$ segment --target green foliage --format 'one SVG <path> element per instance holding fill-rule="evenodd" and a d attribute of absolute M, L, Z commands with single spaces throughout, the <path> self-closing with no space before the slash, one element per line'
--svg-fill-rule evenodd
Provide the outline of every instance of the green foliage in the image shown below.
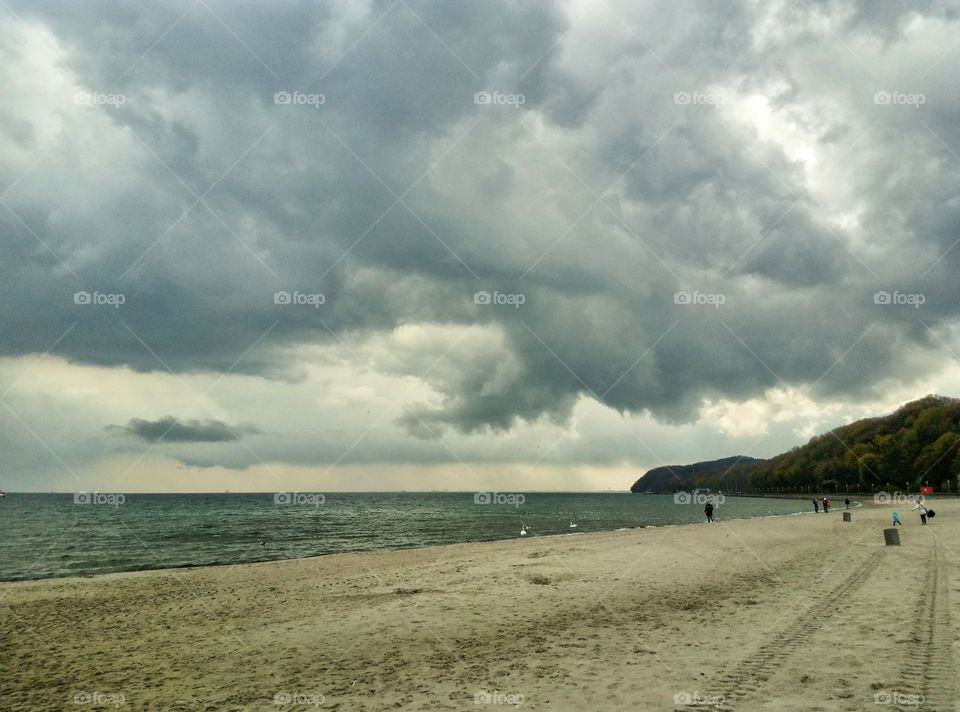
<path fill-rule="evenodd" d="M 895 483 L 895 487 L 929 484 L 939 491 L 957 489 L 960 470 L 960 400 L 931 395 L 903 406 L 889 416 L 861 420 L 814 437 L 806 444 L 766 460 L 731 458 L 679 467 L 659 468 L 650 471 L 633 486 L 633 491 L 689 489 L 695 487 L 709 487 L 715 489 L 749 489 L 795 491 L 827 490 L 875 491 L 884 489 Z"/>

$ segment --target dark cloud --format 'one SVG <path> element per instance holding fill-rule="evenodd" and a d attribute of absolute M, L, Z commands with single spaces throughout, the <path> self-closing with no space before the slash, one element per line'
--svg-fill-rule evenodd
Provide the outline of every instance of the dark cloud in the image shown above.
<path fill-rule="evenodd" d="M 12 4 L 27 24 L 5 28 L 9 73 L 28 65 L 27 27 L 45 27 L 62 49 L 62 91 L 122 92 L 128 100 L 119 108 L 78 106 L 42 78 L 0 109 L 0 125 L 11 127 L 0 161 L 1 208 L 3 354 L 43 353 L 76 322 L 54 351 L 74 361 L 149 371 L 240 373 L 293 381 L 302 376 L 296 347 L 385 334 L 405 324 L 492 325 L 504 335 L 500 346 L 430 370 L 443 348 L 413 349 L 384 370 L 426 379 L 440 397 L 401 419 L 415 434 L 428 436 L 448 425 L 466 432 L 510 429 L 519 419 L 563 421 L 583 394 L 622 412 L 649 411 L 668 422 L 690 420 L 707 397 L 749 398 L 785 381 L 832 395 L 870 394 L 888 379 L 909 381 L 940 345 L 917 337 L 918 319 L 935 328 L 956 323 L 960 166 L 960 112 L 951 83 L 958 63 L 946 30 L 958 18 L 955 3 L 820 2 L 763 6 L 643 3 L 571 18 L 556 3 L 372 3 L 366 13 L 349 4 L 238 3 L 122 5 L 32 1 Z M 929 293 L 923 313 L 881 308 L 870 299 L 875 290 L 899 288 Z M 233 440 L 212 422 L 172 424 L 184 443 Z M 478 289 L 525 295 L 521 309 L 473 303 Z M 874 104 L 880 90 L 925 94 L 922 108 Z M 322 106 L 277 106 L 276 91 L 323 92 Z M 474 105 L 477 91 L 525 94 L 522 107 Z M 73 303 L 80 290 L 125 296 L 120 308 Z M 679 291 L 724 295 L 721 308 L 675 303 Z M 322 306 L 273 303 L 276 291 L 325 295 Z M 675 104 L 677 92 L 722 93 L 721 106 Z M 143 439 L 155 438 L 165 420 L 123 426 Z M 905 30 L 909 19 L 926 19 L 918 38 Z"/>
<path fill-rule="evenodd" d="M 132 419 L 124 426 L 114 425 L 108 426 L 108 430 L 115 432 L 123 432 L 137 437 L 147 442 L 153 443 L 163 441 L 173 443 L 215 443 L 239 440 L 244 433 L 260 433 L 257 428 L 249 426 L 230 426 L 220 420 L 181 420 L 173 416 L 166 416 L 153 421 L 137 418 Z"/>

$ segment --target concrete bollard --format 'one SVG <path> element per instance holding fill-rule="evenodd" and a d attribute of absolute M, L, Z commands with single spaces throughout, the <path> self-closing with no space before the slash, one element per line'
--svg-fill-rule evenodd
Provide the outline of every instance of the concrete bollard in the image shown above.
<path fill-rule="evenodd" d="M 885 545 L 900 545 L 899 530 L 895 528 L 887 528 L 883 530 L 884 534 Z"/>
<path fill-rule="evenodd" d="M 849 522 L 853 519 L 851 519 L 851 514 L 852 513 L 844 511 L 846 512 L 843 512 L 843 521 L 845 522 Z"/>

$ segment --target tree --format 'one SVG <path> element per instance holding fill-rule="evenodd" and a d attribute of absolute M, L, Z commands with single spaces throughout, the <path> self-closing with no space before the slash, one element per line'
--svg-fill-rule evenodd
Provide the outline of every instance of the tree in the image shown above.
<path fill-rule="evenodd" d="M 939 488 L 942 482 L 952 478 L 955 454 L 960 443 L 960 434 L 950 431 L 942 434 L 930 444 L 923 448 L 915 464 L 915 476 L 918 485 L 928 482 Z"/>

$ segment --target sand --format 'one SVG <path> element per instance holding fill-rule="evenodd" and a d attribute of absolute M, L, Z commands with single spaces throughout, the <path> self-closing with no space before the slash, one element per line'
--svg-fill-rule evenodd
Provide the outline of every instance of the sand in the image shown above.
<path fill-rule="evenodd" d="M 958 705 L 957 632 L 951 621 L 959 621 L 960 501 L 934 504 L 939 516 L 926 528 L 904 505 L 901 547 L 883 547 L 890 507 L 852 509 L 853 522 L 843 523 L 839 512 L 601 533 L 321 557 L 303 560 L 0 584 L 0 710 L 392 710 L 496 710 L 515 705 L 522 710 L 681 710 L 699 698 L 735 710 L 956 710 Z"/>

